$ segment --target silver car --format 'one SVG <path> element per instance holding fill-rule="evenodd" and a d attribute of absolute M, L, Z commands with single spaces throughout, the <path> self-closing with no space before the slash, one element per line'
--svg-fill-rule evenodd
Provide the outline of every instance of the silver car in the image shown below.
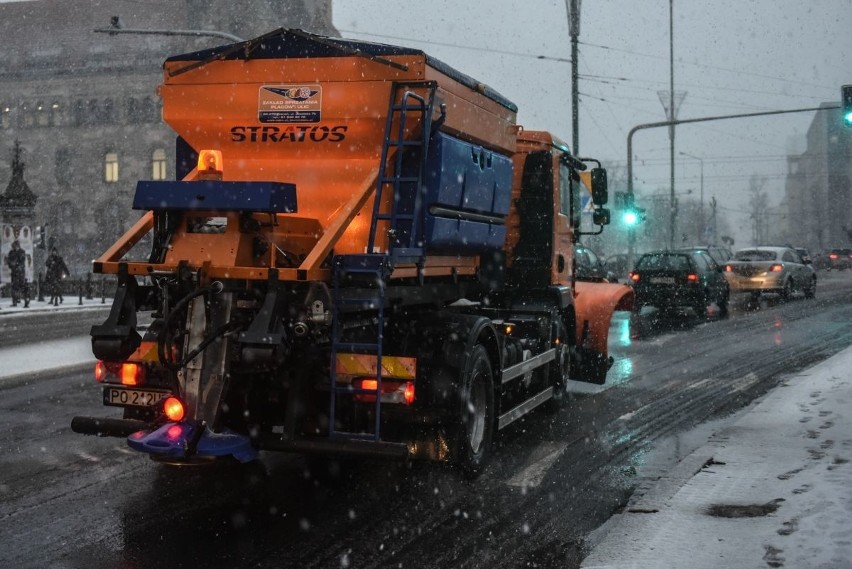
<path fill-rule="evenodd" d="M 762 246 L 738 250 L 726 264 L 724 274 L 730 287 L 731 293 L 751 293 L 755 296 L 765 293 L 779 293 L 783 299 L 787 300 L 797 291 L 803 292 L 806 298 L 814 298 L 816 290 L 816 274 L 809 261 L 805 261 L 794 249 L 786 247 L 777 247 Z"/>

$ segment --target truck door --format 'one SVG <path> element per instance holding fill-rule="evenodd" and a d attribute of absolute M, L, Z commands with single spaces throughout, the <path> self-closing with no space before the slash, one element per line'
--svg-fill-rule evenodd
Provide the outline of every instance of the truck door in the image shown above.
<path fill-rule="evenodd" d="M 554 213 L 552 241 L 554 245 L 554 257 L 552 265 L 551 283 L 569 286 L 573 285 L 574 276 L 573 255 L 574 231 L 575 224 L 579 222 L 579 207 L 577 191 L 577 183 L 573 179 L 571 168 L 561 160 L 562 153 L 554 153 L 552 157 L 554 178 L 553 183 L 554 193 L 553 197 L 554 207 Z"/>

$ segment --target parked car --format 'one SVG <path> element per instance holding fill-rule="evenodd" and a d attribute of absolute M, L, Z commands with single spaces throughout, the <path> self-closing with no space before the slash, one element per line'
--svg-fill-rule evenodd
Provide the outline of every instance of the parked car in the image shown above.
<path fill-rule="evenodd" d="M 716 263 L 717 265 L 722 266 L 729 260 L 732 258 L 732 252 L 727 248 L 719 246 L 708 245 L 706 246 L 698 246 L 682 247 L 678 250 L 693 251 L 704 251 L 708 253 Z"/>
<path fill-rule="evenodd" d="M 574 250 L 575 268 L 575 277 L 577 280 L 594 282 L 617 282 L 617 276 L 608 269 L 599 255 L 589 248 L 582 246 L 576 246 Z"/>
<path fill-rule="evenodd" d="M 802 260 L 806 264 L 813 264 L 813 259 L 808 249 L 806 248 L 794 247 L 794 250 L 798 253 Z"/>
<path fill-rule="evenodd" d="M 675 312 L 688 307 L 700 318 L 706 317 L 708 305 L 715 302 L 720 317 L 726 317 L 729 298 L 729 287 L 720 267 L 705 250 L 688 251 L 684 250 L 669 251 L 663 250 L 643 254 L 639 257 L 634 269 L 630 274 L 630 281 L 634 290 L 634 311 L 638 311 L 645 306 L 653 306 L 664 312 Z"/>
<path fill-rule="evenodd" d="M 812 266 L 815 271 L 819 271 L 830 270 L 831 266 L 829 255 L 829 251 L 821 251 L 812 256 Z"/>
<path fill-rule="evenodd" d="M 835 248 L 828 251 L 829 267 L 830 269 L 839 270 L 846 270 L 852 268 L 852 249 L 846 248 Z"/>
<path fill-rule="evenodd" d="M 608 257 L 605 262 L 605 265 L 608 271 L 616 276 L 619 281 L 628 278 L 628 256 L 625 254 L 616 254 Z"/>
<path fill-rule="evenodd" d="M 817 279 L 815 271 L 809 263 L 805 263 L 797 252 L 793 248 L 761 246 L 740 250 L 734 253 L 734 257 L 726 264 L 724 274 L 733 293 L 750 293 L 756 297 L 764 293 L 776 293 L 786 300 L 792 297 L 793 292 L 802 291 L 807 299 L 815 296 Z"/>

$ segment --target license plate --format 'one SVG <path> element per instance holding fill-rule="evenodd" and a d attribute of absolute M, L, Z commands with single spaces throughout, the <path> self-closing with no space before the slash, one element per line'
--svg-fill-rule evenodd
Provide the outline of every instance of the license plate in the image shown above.
<path fill-rule="evenodd" d="M 652 277 L 650 280 L 651 283 L 656 284 L 675 284 L 675 277 Z"/>
<path fill-rule="evenodd" d="M 104 387 L 103 393 L 104 405 L 112 406 L 131 407 L 148 407 L 156 404 L 170 395 L 170 391 L 164 391 L 140 389 L 117 387 Z"/>

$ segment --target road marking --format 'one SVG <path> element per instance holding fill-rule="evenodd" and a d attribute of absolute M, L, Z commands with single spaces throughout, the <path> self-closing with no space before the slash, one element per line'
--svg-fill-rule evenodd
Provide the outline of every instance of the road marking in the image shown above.
<path fill-rule="evenodd" d="M 549 470 L 565 450 L 568 444 L 567 442 L 550 442 L 539 445 L 533 452 L 523 469 L 507 481 L 507 485 L 525 488 L 531 488 L 538 487 Z"/>

